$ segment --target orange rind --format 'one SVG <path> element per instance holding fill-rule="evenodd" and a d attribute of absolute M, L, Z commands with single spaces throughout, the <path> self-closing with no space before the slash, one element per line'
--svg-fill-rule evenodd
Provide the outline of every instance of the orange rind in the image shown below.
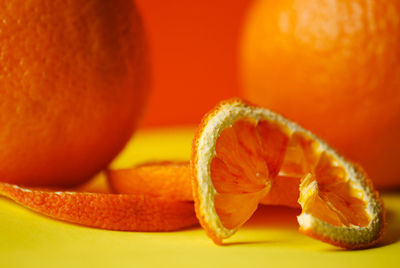
<path fill-rule="evenodd" d="M 289 181 L 289 185 L 298 185 L 297 195 L 303 212 L 298 217 L 301 232 L 328 243 L 345 248 L 360 248 L 372 246 L 378 242 L 383 234 L 385 223 L 385 215 L 383 203 L 365 172 L 358 166 L 343 157 L 322 140 L 297 124 L 267 109 L 250 105 L 238 99 L 233 99 L 221 103 L 204 117 L 194 138 L 191 162 L 193 191 L 196 214 L 207 234 L 218 244 L 235 233 L 252 215 L 260 202 L 267 198 L 275 182 L 279 180 Z"/>
<path fill-rule="evenodd" d="M 191 170 L 188 162 L 151 162 L 138 165 L 130 168 L 118 169 L 111 169 L 107 171 L 107 176 L 109 184 L 113 192 L 121 194 L 142 194 L 151 196 L 164 198 L 168 200 L 193 201 L 191 182 Z"/>
<path fill-rule="evenodd" d="M 169 231 L 176 230 L 192 226 L 198 223 L 194 212 L 193 203 L 184 201 L 170 200 L 144 195 L 100 193 L 57 191 L 46 189 L 26 188 L 5 183 L 0 183 L 0 195 L 7 197 L 27 208 L 44 215 L 57 219 L 77 224 L 104 229 L 126 231 Z"/>

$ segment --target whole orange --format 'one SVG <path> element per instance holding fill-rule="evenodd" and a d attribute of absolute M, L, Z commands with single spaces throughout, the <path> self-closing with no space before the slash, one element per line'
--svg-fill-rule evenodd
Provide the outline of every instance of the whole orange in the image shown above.
<path fill-rule="evenodd" d="M 324 138 L 341 152 L 362 165 L 379 188 L 400 186 L 400 35 L 400 1 L 325 0 L 321 1 L 301 0 L 261 0 L 254 3 L 249 13 L 245 27 L 241 52 L 243 94 L 251 101 L 277 111 L 294 120 Z"/>
<path fill-rule="evenodd" d="M 75 185 L 88 179 L 105 167 L 122 148 L 130 137 L 135 127 L 142 108 L 147 86 L 146 80 L 148 71 L 143 29 L 140 17 L 132 0 L 116 0 L 112 1 L 94 0 L 55 0 L 51 1 L 45 0 L 28 1 L 24 0 L 0 0 L 0 180 L 13 183 L 35 185 Z"/>

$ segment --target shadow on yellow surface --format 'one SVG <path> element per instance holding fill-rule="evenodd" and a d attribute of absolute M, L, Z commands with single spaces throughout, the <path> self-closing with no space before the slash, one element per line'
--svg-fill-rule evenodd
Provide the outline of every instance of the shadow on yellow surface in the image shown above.
<path fill-rule="evenodd" d="M 275 227 L 292 229 L 293 228 L 297 229 L 298 226 L 296 217 L 300 214 L 301 210 L 299 209 L 285 207 L 275 206 L 266 206 L 260 205 L 256 212 L 252 217 L 245 225 L 245 227 L 252 228 L 262 229 L 270 227 Z"/>
<path fill-rule="evenodd" d="M 300 214 L 300 210 L 298 209 L 276 206 L 266 206 L 260 205 L 253 216 L 249 220 L 242 228 L 250 231 L 252 230 L 257 231 L 269 229 L 277 229 L 289 231 L 297 231 L 297 223 L 296 216 Z M 262 235 L 253 240 L 246 240 L 232 241 L 224 242 L 223 246 L 255 245 L 266 244 L 284 243 L 288 239 L 284 238 L 285 237 L 272 239 L 270 238 L 264 240 Z"/>
<path fill-rule="evenodd" d="M 396 209 L 392 207 L 392 203 L 395 198 L 399 196 L 400 196 L 400 192 L 396 192 L 398 193 L 392 193 L 384 197 L 385 204 L 387 208 L 386 209 L 387 224 L 386 229 L 386 233 L 382 241 L 379 245 L 382 246 L 387 246 L 396 243 L 400 241 L 400 212 L 398 206 L 397 209 Z"/>

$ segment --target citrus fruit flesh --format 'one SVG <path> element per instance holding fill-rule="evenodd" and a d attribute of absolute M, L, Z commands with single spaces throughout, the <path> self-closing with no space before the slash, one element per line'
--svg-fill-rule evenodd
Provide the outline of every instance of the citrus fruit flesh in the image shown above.
<path fill-rule="evenodd" d="M 256 206 L 250 206 L 245 210 L 239 212 L 232 213 L 231 208 L 235 211 L 237 207 L 231 207 L 232 201 L 238 205 L 252 195 L 252 200 L 257 206 L 264 196 L 268 195 L 268 191 L 275 178 L 290 180 L 297 184 L 307 173 L 314 174 L 318 189 L 310 199 L 304 209 L 308 212 L 333 225 L 347 225 L 368 226 L 369 218 L 365 211 L 366 203 L 353 194 L 345 178 L 346 174 L 343 168 L 334 166 L 332 157 L 328 158 L 325 153 L 318 154 L 312 150 L 312 143 L 309 138 L 297 132 L 293 133 L 290 137 L 278 124 L 260 120 L 256 124 L 241 120 L 234 123 L 232 127 L 226 128 L 222 131 L 216 145 L 216 153 L 210 165 L 212 182 L 218 194 L 215 197 L 216 210 L 224 226 L 233 228 L 245 222 L 253 213 Z M 237 216 L 237 221 L 232 220 L 232 215 Z"/>
<path fill-rule="evenodd" d="M 295 121 L 325 140 L 349 159 L 361 164 L 378 188 L 387 188 L 400 187 L 400 165 L 397 164 L 400 157 L 400 59 L 400 1 L 384 1 L 334 0 L 330 1 L 286 0 L 277 1 L 267 0 L 256 0 L 248 12 L 242 39 L 241 52 L 242 93 L 244 98 L 257 104 L 280 113 L 290 119 Z"/>
<path fill-rule="evenodd" d="M 341 156 L 324 142 L 308 131 L 280 116 L 265 109 L 248 105 L 239 100 L 231 100 L 222 103 L 204 117 L 194 140 L 192 160 L 194 197 L 197 216 L 208 234 L 215 242 L 220 243 L 232 234 L 251 217 L 261 200 L 267 197 L 275 181 L 285 181 L 290 185 L 295 184 L 300 192 L 299 202 L 302 207 L 302 213 L 299 217 L 300 229 L 306 233 L 309 228 L 318 230 L 319 226 L 301 221 L 304 215 L 309 215 L 314 219 L 318 219 L 321 224 L 332 228 L 337 227 L 345 233 L 350 232 L 349 238 L 331 234 L 333 229 L 328 229 L 314 236 L 332 244 L 349 248 L 368 246 L 379 239 L 383 233 L 384 219 L 383 204 L 371 185 L 367 176 L 352 164 Z M 363 228 L 371 232 L 372 236 L 363 237 Z M 302 229 L 302 224 L 308 225 Z"/>
<path fill-rule="evenodd" d="M 148 89 L 148 66 L 144 31 L 141 19 L 133 1 L 129 0 L 104 1 L 100 0 L 90 0 L 83 2 L 79 0 L 64 1 L 60 0 L 48 1 L 0 0 L 0 55 L 1 60 L 0 77 L 0 143 L 3 147 L 0 151 L 0 180 L 9 183 L 28 185 L 76 185 L 87 180 L 104 168 L 118 153 L 129 139 L 138 123 Z"/>

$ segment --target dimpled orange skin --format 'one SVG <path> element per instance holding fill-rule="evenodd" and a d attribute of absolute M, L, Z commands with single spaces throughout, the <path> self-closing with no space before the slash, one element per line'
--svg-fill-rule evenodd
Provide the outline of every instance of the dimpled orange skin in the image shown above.
<path fill-rule="evenodd" d="M 147 89 L 147 63 L 143 29 L 141 20 L 134 3 L 130 0 L 103 1 L 97 0 L 79 1 L 48 0 L 0 0 L 0 157 L 0 180 L 11 183 L 31 185 L 73 185 L 83 182 L 105 167 L 122 148 L 133 132 L 142 108 Z"/>
<path fill-rule="evenodd" d="M 5 196 L 25 207 L 42 214 L 53 218 L 87 226 L 111 230 L 134 231 L 169 231 L 176 230 L 195 225 L 197 221 L 192 203 L 180 200 L 171 200 L 144 195 L 79 192 L 72 192 L 44 190 L 32 188 L 22 188 L 18 186 L 4 183 L 0 183 L 0 196 Z"/>
<path fill-rule="evenodd" d="M 297 122 L 326 140 L 346 156 L 364 167 L 378 188 L 400 187 L 400 166 L 398 162 L 400 152 L 400 1 L 363 1 L 359 0 L 343 1 L 339 0 L 328 1 L 285 0 L 281 1 L 263 0 L 255 3 L 249 13 L 245 27 L 242 45 L 242 65 L 243 95 L 251 101 L 276 111 Z"/>

